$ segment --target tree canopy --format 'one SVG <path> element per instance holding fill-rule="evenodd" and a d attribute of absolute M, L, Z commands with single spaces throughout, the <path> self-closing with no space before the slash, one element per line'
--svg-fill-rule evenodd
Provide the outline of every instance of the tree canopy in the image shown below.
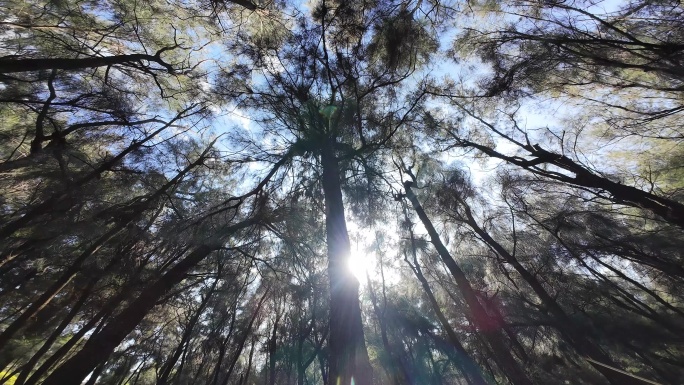
<path fill-rule="evenodd" d="M 0 384 L 213 385 L 375 385 L 680 384 L 684 379 L 684 162 L 684 7 L 677 1 L 338 1 L 168 0 L 164 1 L 0 0 L 0 373 Z"/>

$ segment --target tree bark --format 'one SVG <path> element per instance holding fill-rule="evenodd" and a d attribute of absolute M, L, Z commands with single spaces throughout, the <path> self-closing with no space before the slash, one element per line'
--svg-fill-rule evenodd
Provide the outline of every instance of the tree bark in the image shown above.
<path fill-rule="evenodd" d="M 53 366 L 69 353 L 74 346 L 92 329 L 95 328 L 94 335 L 100 330 L 105 323 L 107 319 L 120 303 L 130 294 L 131 288 L 127 287 L 106 302 L 97 314 L 91 318 L 88 322 L 54 353 L 43 362 L 31 375 L 26 381 L 24 385 L 33 385 L 37 384 L 44 374 L 48 372 Z"/>
<path fill-rule="evenodd" d="M 196 161 L 192 162 L 156 191 L 150 196 L 138 204 L 138 210 L 129 215 L 120 215 L 120 219 L 114 227 L 101 236 L 90 246 L 74 260 L 68 269 L 38 298 L 16 319 L 0 334 L 0 350 L 8 343 L 14 334 L 22 328 L 28 320 L 47 305 L 77 274 L 80 270 L 83 263 L 94 254 L 120 231 L 130 223 L 142 216 L 146 211 L 161 195 L 165 193 L 174 186 L 192 170 L 203 162 L 211 147 L 210 145 L 201 155 Z"/>
<path fill-rule="evenodd" d="M 20 385 L 24 383 L 35 366 L 45 353 L 51 348 L 53 344 L 76 316 L 89 297 L 101 277 L 98 275 L 93 278 L 83 290 L 76 303 L 75 302 L 67 315 L 60 323 L 47 339 L 41 347 L 31 358 L 22 369 L 22 371 L 14 384 Z M 106 271 L 114 266 L 118 261 L 116 258 L 108 263 L 104 270 Z"/>
<path fill-rule="evenodd" d="M 82 263 L 99 249 L 105 243 L 119 232 L 127 223 L 123 223 L 111 229 L 99 238 L 78 257 L 74 261 L 66 271 L 38 298 L 29 305 L 27 309 L 8 326 L 0 335 L 0 349 L 2 349 L 23 326 L 25 326 L 29 319 L 46 306 L 54 297 L 60 291 L 73 279 L 80 270 Z"/>
<path fill-rule="evenodd" d="M 247 340 L 251 334 L 255 320 L 256 320 L 261 310 L 262 306 L 266 299 L 270 291 L 270 288 L 267 288 L 258 303 L 257 306 L 252 315 L 246 329 L 243 334 L 239 342 L 236 350 L 234 354 L 225 377 L 223 381 L 222 380 L 222 385 L 227 385 L 230 378 L 238 361 L 238 360 L 242 353 Z"/>
<path fill-rule="evenodd" d="M 256 342 L 256 338 L 253 337 L 250 349 L 250 352 L 245 372 L 241 375 L 242 379 L 243 380 L 239 382 L 239 385 L 246 385 L 249 381 L 250 374 L 253 362 L 254 348 Z"/>
<path fill-rule="evenodd" d="M 143 61 L 153 62 L 163 66 L 165 71 L 173 72 L 173 67 L 161 60 L 160 55 L 138 54 L 129 54 L 125 55 L 121 55 L 72 59 L 68 58 L 52 58 L 18 59 L 0 59 L 0 73 L 11 73 L 61 69 L 62 70 L 72 70 L 101 67 L 122 64 L 140 63 Z"/>
<path fill-rule="evenodd" d="M 534 158 L 529 160 L 514 156 L 507 156 L 489 147 L 459 138 L 452 134 L 462 146 L 475 148 L 487 155 L 521 167 L 535 174 L 551 179 L 577 186 L 606 191 L 612 195 L 611 199 L 614 203 L 644 209 L 649 211 L 670 223 L 684 228 L 684 204 L 637 188 L 616 182 L 595 173 L 566 156 L 548 151 L 537 145 L 519 145 Z M 552 165 L 575 175 L 574 177 L 536 167 L 544 163 Z"/>
<path fill-rule="evenodd" d="M 103 362 L 93 371 L 88 380 L 84 385 L 96 385 L 99 377 L 102 373 L 103 372 L 107 362 Z"/>
<path fill-rule="evenodd" d="M 395 385 L 412 384 L 411 376 L 400 357 L 396 357 L 393 352 L 394 350 L 390 344 L 387 333 L 387 319 L 384 311 L 380 311 L 376 294 L 370 279 L 368 279 L 368 288 L 374 310 L 380 329 L 383 346 L 390 361 L 389 367 L 385 368 L 386 373 L 389 375 Z"/>
<path fill-rule="evenodd" d="M 477 385 L 487 385 L 488 383 L 481 374 L 481 371 L 476 362 L 471 358 L 469 353 L 465 349 L 456 333 L 449 323 L 434 295 L 427 280 L 424 276 L 418 262 L 416 251 L 415 241 L 412 229 L 410 233 L 411 241 L 411 245 L 413 256 L 413 263 L 410 263 L 407 257 L 406 261 L 418 279 L 427 295 L 432 307 L 450 342 L 457 354 L 459 368 L 470 384 Z"/>
<path fill-rule="evenodd" d="M 185 278 L 187 272 L 208 256 L 212 252 L 222 246 L 221 238 L 225 238 L 234 232 L 258 223 L 258 218 L 253 218 L 228 227 L 222 231 L 222 237 L 207 244 L 199 246 L 192 252 L 141 293 L 139 297 L 123 310 L 97 334 L 93 336 L 86 342 L 81 350 L 65 362 L 47 377 L 42 384 L 47 385 L 78 384 L 102 361 L 106 359 L 125 338 L 156 305 L 158 300 L 162 296 Z"/>
<path fill-rule="evenodd" d="M 587 337 L 587 333 L 575 327 L 575 323 L 548 292 L 534 275 L 522 266 L 520 262 L 482 228 L 477 223 L 468 204 L 460 198 L 459 203 L 463 208 L 467 225 L 493 250 L 517 271 L 525 282 L 529 284 L 544 306 L 555 319 L 555 326 L 574 349 L 581 354 L 589 358 L 588 362 L 612 384 L 639 385 L 644 384 L 640 380 L 627 376 L 617 371 L 606 368 L 605 365 L 615 368 L 619 367 L 613 360 Z M 605 364 L 600 365 L 595 362 Z"/>
<path fill-rule="evenodd" d="M 350 385 L 353 380 L 356 385 L 373 385 L 373 375 L 365 344 L 359 299 L 359 282 L 352 274 L 347 265 L 351 249 L 347 230 L 341 189 L 339 165 L 334 150 L 335 139 L 329 138 L 324 141 L 321 151 L 322 175 L 322 182 L 325 199 L 326 219 L 326 234 L 328 254 L 328 271 L 330 283 L 330 296 L 329 381 L 330 385 Z"/>
<path fill-rule="evenodd" d="M 405 183 L 406 196 L 412 204 L 414 209 L 427 231 L 430 238 L 440 257 L 447 267 L 456 282 L 476 325 L 478 330 L 492 350 L 494 359 L 502 371 L 514 385 L 527 385 L 532 383 L 526 374 L 512 355 L 503 335 L 500 330 L 499 326 L 489 315 L 477 297 L 476 293 L 464 273 L 450 254 L 442 242 L 436 230 L 427 216 L 416 196 L 412 191 L 410 183 Z"/>
<path fill-rule="evenodd" d="M 157 381 L 157 385 L 166 385 L 173 369 L 176 363 L 181 356 L 186 347 L 189 342 L 196 325 L 214 293 L 218 284 L 220 275 L 220 268 L 217 277 L 211 287 L 201 302 L 197 310 L 186 327 L 179 343 L 173 354 L 163 367 L 162 372 Z"/>

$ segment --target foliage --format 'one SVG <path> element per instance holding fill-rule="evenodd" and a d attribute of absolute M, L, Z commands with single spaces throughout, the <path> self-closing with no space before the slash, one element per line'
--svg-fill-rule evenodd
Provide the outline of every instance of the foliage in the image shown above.
<path fill-rule="evenodd" d="M 341 1 L 2 1 L 0 26 L 0 304 L 0 384 L 298 384 L 407 384 L 607 384 L 680 383 L 684 375 L 682 340 L 684 309 L 684 210 L 682 168 L 684 10 L 673 1 Z M 365 276 L 355 277 L 347 266 L 348 259 L 365 262 Z"/>

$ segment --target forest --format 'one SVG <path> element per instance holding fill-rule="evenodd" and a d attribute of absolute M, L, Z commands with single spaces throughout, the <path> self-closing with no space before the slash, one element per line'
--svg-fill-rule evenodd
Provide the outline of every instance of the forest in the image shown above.
<path fill-rule="evenodd" d="M 667 0 L 0 0 L 0 385 L 590 385 L 684 385 L 684 4 Z"/>

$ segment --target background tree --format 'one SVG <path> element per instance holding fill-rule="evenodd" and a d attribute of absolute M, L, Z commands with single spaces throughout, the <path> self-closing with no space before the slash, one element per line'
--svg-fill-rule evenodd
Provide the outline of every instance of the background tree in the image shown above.
<path fill-rule="evenodd" d="M 667 2 L 556 2 L 318 1 L 310 3 L 254 1 L 81 2 L 69 0 L 20 3 L 5 0 L 0 25 L 0 309 L 0 382 L 11 384 L 188 384 L 226 385 L 269 384 L 414 384 L 679 383 L 682 376 L 682 211 L 680 167 L 681 6 Z"/>

